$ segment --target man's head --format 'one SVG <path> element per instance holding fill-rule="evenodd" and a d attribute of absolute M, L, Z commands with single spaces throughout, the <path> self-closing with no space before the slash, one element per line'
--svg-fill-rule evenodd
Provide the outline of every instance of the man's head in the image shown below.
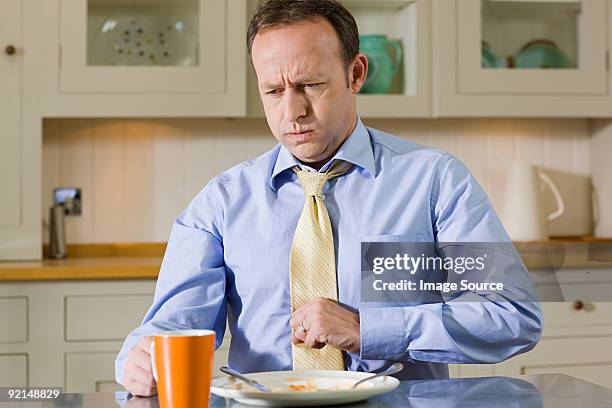
<path fill-rule="evenodd" d="M 367 58 L 359 52 L 359 38 L 356 24 L 352 16 L 341 4 L 334 0 L 268 0 L 256 10 L 248 31 L 248 47 L 257 76 L 260 93 L 269 126 L 277 140 L 301 161 L 318 167 L 330 158 L 349 135 L 355 124 L 356 114 L 356 95 L 365 80 L 367 69 Z"/>

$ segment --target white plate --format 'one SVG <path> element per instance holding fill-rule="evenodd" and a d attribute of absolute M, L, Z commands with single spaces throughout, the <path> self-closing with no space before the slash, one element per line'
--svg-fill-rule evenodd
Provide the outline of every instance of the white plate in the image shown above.
<path fill-rule="evenodd" d="M 311 406 L 339 404 L 361 401 L 371 397 L 391 391 L 399 385 L 399 380 L 389 376 L 381 377 L 360 385 L 357 389 L 349 389 L 356 381 L 373 375 L 369 373 L 346 371 L 273 371 L 275 372 L 248 373 L 249 377 L 259 382 L 273 391 L 269 393 L 261 392 L 250 386 L 229 377 L 214 378 L 211 385 L 211 392 L 215 395 L 226 398 L 230 398 L 244 404 L 263 406 Z M 304 386 L 311 390 L 292 391 L 289 386 Z"/>

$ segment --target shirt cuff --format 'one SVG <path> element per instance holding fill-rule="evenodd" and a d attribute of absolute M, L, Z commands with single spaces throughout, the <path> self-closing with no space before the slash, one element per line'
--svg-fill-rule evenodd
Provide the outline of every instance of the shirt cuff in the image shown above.
<path fill-rule="evenodd" d="M 360 343 L 361 347 L 360 358 L 370 360 L 389 360 L 398 359 L 404 357 L 408 350 L 409 339 L 407 338 L 407 334 L 403 308 L 395 308 L 391 307 L 385 308 L 374 308 L 364 307 L 359 309 L 360 317 Z"/>

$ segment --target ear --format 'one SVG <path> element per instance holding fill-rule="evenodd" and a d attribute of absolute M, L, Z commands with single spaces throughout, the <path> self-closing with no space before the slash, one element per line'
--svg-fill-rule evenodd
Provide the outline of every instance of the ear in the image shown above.
<path fill-rule="evenodd" d="M 368 67 L 368 60 L 366 55 L 362 53 L 358 53 L 355 57 L 349 68 L 349 86 L 354 94 L 358 93 L 366 79 L 367 75 Z"/>

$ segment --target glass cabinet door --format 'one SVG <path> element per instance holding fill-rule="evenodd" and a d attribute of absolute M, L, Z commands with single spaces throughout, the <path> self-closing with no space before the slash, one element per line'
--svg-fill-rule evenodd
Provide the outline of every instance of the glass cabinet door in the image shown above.
<path fill-rule="evenodd" d="M 367 78 L 358 96 L 358 106 L 361 115 L 372 117 L 405 117 L 409 116 L 424 117 L 430 115 L 431 95 L 431 58 L 430 51 L 431 47 L 430 28 L 431 8 L 429 0 L 342 0 L 344 4 L 354 16 L 358 26 L 360 35 L 360 51 L 366 55 L 369 64 Z"/>
<path fill-rule="evenodd" d="M 606 50 L 606 0 L 455 0 L 457 13 L 457 52 L 459 93 L 524 94 L 561 94 L 565 93 L 586 94 L 605 94 L 607 85 Z"/>
<path fill-rule="evenodd" d="M 61 0 L 61 28 L 60 32 L 61 50 L 60 88 L 62 92 L 141 93 L 155 92 L 206 93 L 224 92 L 226 68 L 225 64 L 226 16 L 226 0 Z"/>

